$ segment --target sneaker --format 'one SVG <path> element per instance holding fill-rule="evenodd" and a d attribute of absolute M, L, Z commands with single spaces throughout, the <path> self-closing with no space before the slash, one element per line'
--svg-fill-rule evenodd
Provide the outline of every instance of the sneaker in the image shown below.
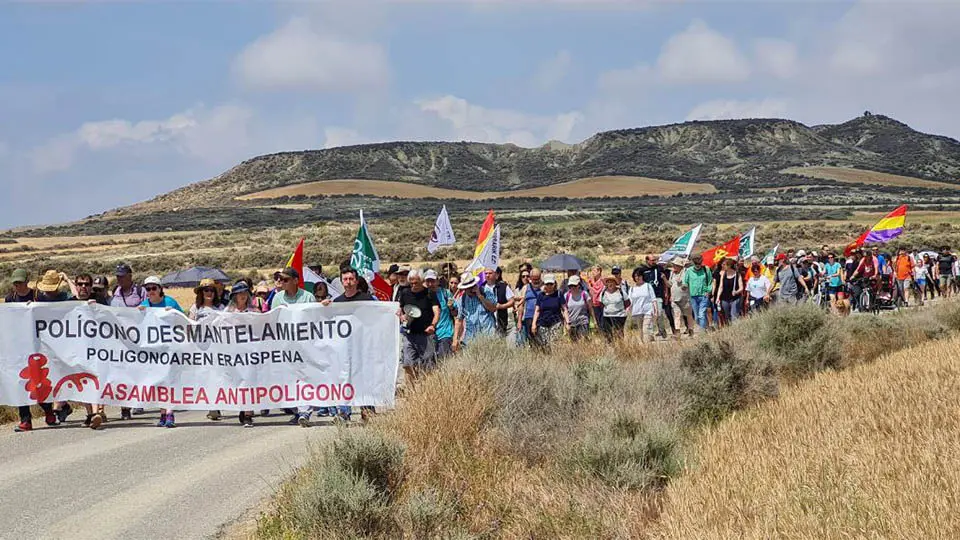
<path fill-rule="evenodd" d="M 294 414 L 288 422 L 289 425 L 297 425 L 299 422 L 299 414 Z"/>
<path fill-rule="evenodd" d="M 214 421 L 218 421 L 221 419 L 221 415 L 219 411 L 209 411 L 206 416 L 209 420 Z"/>
<path fill-rule="evenodd" d="M 297 422 L 300 427 L 307 428 L 311 426 L 309 416 L 310 415 L 302 414 L 297 416 Z"/>
<path fill-rule="evenodd" d="M 263 417 L 269 417 L 270 415 L 270 409 L 264 409 L 260 411 L 260 415 Z"/>
<path fill-rule="evenodd" d="M 318 417 L 323 418 L 332 416 L 329 408 L 325 407 L 320 407 L 317 411 Z"/>
<path fill-rule="evenodd" d="M 65 404 L 65 406 L 60 410 L 56 412 L 56 416 L 60 423 L 65 422 L 68 417 L 72 414 L 73 410 L 69 404 Z"/>
<path fill-rule="evenodd" d="M 244 420 L 242 426 L 245 428 L 250 428 L 254 427 L 254 423 L 252 417 L 253 416 L 246 416 Z"/>
<path fill-rule="evenodd" d="M 166 420 L 164 424 L 164 427 L 168 428 L 172 428 L 176 427 L 174 415 L 171 414 L 167 415 Z"/>
<path fill-rule="evenodd" d="M 57 414 L 51 412 L 45 414 L 45 421 L 48 426 L 52 427 L 60 425 Z"/>
<path fill-rule="evenodd" d="M 144 408 L 135 408 L 131 410 L 131 413 L 134 415 L 141 415 L 145 413 Z"/>
<path fill-rule="evenodd" d="M 101 426 L 103 421 L 100 415 L 93 415 L 88 425 L 89 428 L 95 430 L 99 429 Z"/>
<path fill-rule="evenodd" d="M 159 422 L 155 425 L 158 427 L 163 427 L 165 426 L 166 418 L 167 414 L 161 414 L 160 417 Z"/>
<path fill-rule="evenodd" d="M 32 422 L 22 422 L 15 426 L 14 431 L 19 433 L 20 432 L 25 432 L 32 431 Z"/>
<path fill-rule="evenodd" d="M 127 408 L 121 408 L 121 413 L 120 420 L 131 420 L 132 418 L 131 413 L 131 409 Z"/>
<path fill-rule="evenodd" d="M 92 419 L 95 415 L 91 414 L 88 414 L 83 422 L 83 426 L 85 427 L 89 427 L 91 425 Z"/>

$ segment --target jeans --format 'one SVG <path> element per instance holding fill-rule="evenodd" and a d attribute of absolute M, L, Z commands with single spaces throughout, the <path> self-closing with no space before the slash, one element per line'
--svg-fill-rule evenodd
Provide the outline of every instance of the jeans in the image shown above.
<path fill-rule="evenodd" d="M 447 357 L 452 354 L 452 338 L 437 338 L 436 341 L 436 360 L 438 361 L 442 359 Z"/>
<path fill-rule="evenodd" d="M 708 327 L 707 313 L 707 309 L 709 302 L 708 296 L 691 296 L 690 300 L 694 316 L 699 326 L 704 330 Z"/>
<path fill-rule="evenodd" d="M 766 303 L 763 297 L 758 298 L 750 297 L 749 302 L 750 302 L 749 306 L 751 311 L 759 311 L 766 307 Z"/>
<path fill-rule="evenodd" d="M 584 324 L 571 324 L 569 328 L 569 336 L 572 341 L 576 342 L 582 339 L 586 339 L 589 333 L 589 323 Z"/>
<path fill-rule="evenodd" d="M 720 305 L 727 323 L 728 324 L 736 320 L 739 316 L 741 299 L 737 298 L 729 301 L 725 300 L 721 300 Z"/>
<path fill-rule="evenodd" d="M 533 319 L 529 318 L 522 321 L 522 330 L 520 340 L 520 344 L 533 343 L 533 339 L 532 326 Z"/>

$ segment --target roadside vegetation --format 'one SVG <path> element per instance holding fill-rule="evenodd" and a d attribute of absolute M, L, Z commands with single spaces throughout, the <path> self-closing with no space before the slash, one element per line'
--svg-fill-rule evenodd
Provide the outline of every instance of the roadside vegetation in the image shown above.
<path fill-rule="evenodd" d="M 785 390 L 778 400 L 747 411 L 699 435 L 690 445 L 696 461 L 666 490 L 661 518 L 656 528 L 656 537 L 681 539 L 700 538 L 956 538 L 960 537 L 960 445 L 960 423 L 955 406 L 960 390 L 959 338 L 955 337 L 900 351 L 878 362 L 839 373 L 824 373 L 805 383 Z"/>
<path fill-rule="evenodd" d="M 702 434 L 732 414 L 780 395 L 781 390 L 824 371 L 839 370 L 872 362 L 883 354 L 951 336 L 960 330 L 960 305 L 954 303 L 890 316 L 835 318 L 812 306 L 776 309 L 685 345 L 641 345 L 632 338 L 612 347 L 600 342 L 555 346 L 549 355 L 513 348 L 499 341 L 477 342 L 414 388 L 406 390 L 398 410 L 378 417 L 365 429 L 343 429 L 333 444 L 315 449 L 311 461 L 279 490 L 273 508 L 259 519 L 258 535 L 262 538 L 484 538 L 636 538 L 654 534 L 665 499 L 665 488 L 705 457 L 700 451 Z M 762 439 L 734 449 L 746 458 L 760 450 Z M 851 384 L 847 390 L 854 400 L 860 390 Z"/>

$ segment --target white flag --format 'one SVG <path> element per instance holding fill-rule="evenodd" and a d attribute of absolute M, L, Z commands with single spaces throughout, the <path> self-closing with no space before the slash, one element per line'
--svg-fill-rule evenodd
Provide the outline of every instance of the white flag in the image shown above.
<path fill-rule="evenodd" d="M 500 259 L 500 225 L 498 224 L 495 228 L 491 237 L 484 247 L 477 258 L 476 258 L 465 268 L 465 272 L 469 272 L 475 275 L 485 269 L 494 269 L 498 267 Z"/>
<path fill-rule="evenodd" d="M 336 297 L 344 293 L 344 289 L 339 283 L 339 278 L 332 281 L 328 280 L 312 271 L 308 266 L 303 266 L 303 278 L 305 283 L 310 283 L 315 285 L 322 282 L 326 284 L 328 289 L 329 294 L 333 297 Z"/>
<path fill-rule="evenodd" d="M 454 245 L 456 241 L 452 227 L 448 215 L 447 211 L 444 204 L 437 218 L 435 226 L 430 240 L 427 246 L 428 252 L 432 254 L 440 247 Z"/>
<path fill-rule="evenodd" d="M 667 262 L 677 256 L 686 257 L 690 255 L 701 231 L 702 224 L 698 224 L 697 226 L 678 237 L 672 246 L 659 257 L 659 263 Z"/>

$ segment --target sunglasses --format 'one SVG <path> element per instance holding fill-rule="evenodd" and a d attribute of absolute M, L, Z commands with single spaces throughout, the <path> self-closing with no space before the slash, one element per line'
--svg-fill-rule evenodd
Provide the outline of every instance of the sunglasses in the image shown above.
<path fill-rule="evenodd" d="M 529 279 L 529 274 L 522 274 L 521 277 L 523 279 Z"/>
<path fill-rule="evenodd" d="M 156 286 L 147 286 L 149 287 L 145 287 L 145 290 L 148 292 L 160 291 L 160 288 Z"/>
<path fill-rule="evenodd" d="M 78 287 L 91 287 L 92 285 L 92 283 L 84 282 L 77 282 L 76 285 Z"/>
<path fill-rule="evenodd" d="M 280 277 L 282 278 L 278 278 L 277 281 L 284 283 L 291 281 L 292 278 L 284 277 Z"/>
<path fill-rule="evenodd" d="M 209 293 L 214 293 L 216 292 L 214 288 L 206 288 L 202 289 L 202 291 L 204 294 Z"/>

